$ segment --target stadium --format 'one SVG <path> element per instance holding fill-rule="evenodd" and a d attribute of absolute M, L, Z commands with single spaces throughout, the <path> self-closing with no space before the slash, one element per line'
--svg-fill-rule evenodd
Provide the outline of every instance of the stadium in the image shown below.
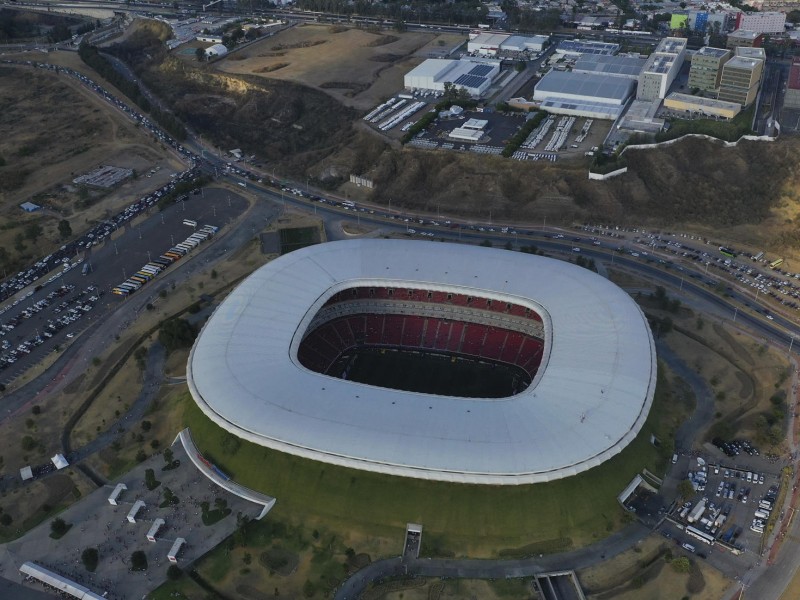
<path fill-rule="evenodd" d="M 259 269 L 235 289 L 207 321 L 190 354 L 186 372 L 190 393 L 205 415 L 228 432 L 259 445 L 309 459 L 362 470 L 421 479 L 477 484 L 514 485 L 553 481 L 583 472 L 615 456 L 637 436 L 651 407 L 656 384 L 656 353 L 645 315 L 624 291 L 591 271 L 553 259 L 487 248 L 405 240 L 357 240 L 316 245 L 281 257 Z"/>

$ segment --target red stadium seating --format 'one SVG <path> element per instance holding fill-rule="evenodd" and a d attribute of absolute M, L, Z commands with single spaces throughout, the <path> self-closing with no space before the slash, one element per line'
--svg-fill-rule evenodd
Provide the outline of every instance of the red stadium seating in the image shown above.
<path fill-rule="evenodd" d="M 327 372 L 342 354 L 357 346 L 423 348 L 516 365 L 533 377 L 539 365 L 543 349 L 542 341 L 519 332 L 497 327 L 438 318 L 412 315 L 365 313 L 336 318 L 318 327 L 305 337 L 298 350 L 298 358 L 303 365 L 318 372 Z M 495 301 L 489 306 L 484 299 L 473 298 L 471 306 L 512 313 L 516 316 L 524 315 L 526 308 Z M 411 290 L 411 300 L 421 302 L 427 302 L 428 291 Z M 351 301 L 354 296 L 349 289 L 334 296 L 339 302 Z M 391 292 L 400 301 L 409 299 L 408 289 L 396 289 Z M 467 295 L 452 294 L 451 304 L 467 304 Z M 370 294 L 370 288 L 358 288 L 356 295 Z M 380 293 L 389 296 L 389 289 L 384 287 L 382 293 L 377 288 L 372 291 L 376 296 Z M 431 292 L 431 299 L 443 293 Z"/>

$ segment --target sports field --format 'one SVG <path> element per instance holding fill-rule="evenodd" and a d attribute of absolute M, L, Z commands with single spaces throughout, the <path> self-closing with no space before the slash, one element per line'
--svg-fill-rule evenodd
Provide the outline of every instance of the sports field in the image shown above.
<path fill-rule="evenodd" d="M 184 420 L 200 450 L 240 483 L 277 497 L 274 517 L 300 523 L 307 520 L 323 523 L 333 531 L 345 531 L 374 538 L 400 539 L 406 522 L 424 523 L 426 534 L 423 550 L 431 554 L 455 553 L 477 557 L 504 555 L 510 556 L 559 551 L 605 537 L 620 527 L 627 517 L 617 503 L 616 496 L 643 467 L 662 473 L 672 451 L 671 444 L 665 443 L 658 450 L 649 443 L 651 433 L 666 442 L 670 439 L 673 426 L 687 413 L 686 405 L 673 397 L 661 368 L 653 409 L 640 435 L 620 455 L 582 475 L 545 484 L 522 486 L 477 486 L 424 481 L 353 470 L 298 458 L 246 442 L 232 443 L 234 437 L 208 419 L 191 399 L 187 398 Z"/>
<path fill-rule="evenodd" d="M 377 349 L 373 348 L 344 353 L 330 370 L 329 374 L 340 378 L 346 371 L 348 380 L 371 385 L 414 392 L 477 398 L 501 398 L 513 395 L 526 387 L 527 375 L 519 368 L 456 356 L 390 349 Z"/>

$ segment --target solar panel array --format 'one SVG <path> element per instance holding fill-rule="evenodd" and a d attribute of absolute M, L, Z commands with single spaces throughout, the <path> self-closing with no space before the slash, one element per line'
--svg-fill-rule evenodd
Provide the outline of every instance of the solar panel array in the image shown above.
<path fill-rule="evenodd" d="M 456 85 L 459 85 L 470 88 L 478 88 L 486 82 L 486 78 L 474 75 L 468 74 L 459 76 L 453 83 Z"/>
<path fill-rule="evenodd" d="M 491 72 L 493 67 L 486 65 L 477 65 L 468 72 L 468 75 L 472 75 L 476 76 L 483 77 L 487 75 Z"/>

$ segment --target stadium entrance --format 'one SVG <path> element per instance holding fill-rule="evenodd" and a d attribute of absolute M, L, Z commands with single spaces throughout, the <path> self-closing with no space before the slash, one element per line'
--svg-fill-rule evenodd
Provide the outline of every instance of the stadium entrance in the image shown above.
<path fill-rule="evenodd" d="M 381 387 L 421 393 L 472 398 L 502 398 L 515 395 L 527 388 L 530 383 L 530 376 L 522 369 L 513 365 L 458 355 L 392 348 L 364 348 L 354 349 L 343 354 L 333 364 L 326 374 L 330 376 Z"/>

